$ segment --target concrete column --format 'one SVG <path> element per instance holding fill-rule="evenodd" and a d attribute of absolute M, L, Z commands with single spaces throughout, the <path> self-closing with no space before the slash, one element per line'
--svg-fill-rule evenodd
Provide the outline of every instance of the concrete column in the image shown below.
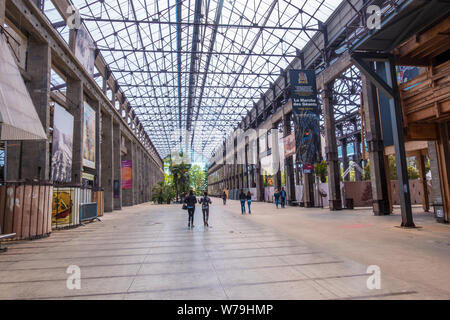
<path fill-rule="evenodd" d="M 303 177 L 303 202 L 305 207 L 308 208 L 314 207 L 314 175 L 312 174 L 304 174 Z M 330 205 L 330 210 L 331 208 L 331 203 Z"/>
<path fill-rule="evenodd" d="M 74 117 L 74 128 L 73 145 L 72 168 L 72 183 L 77 184 L 82 184 L 83 158 L 83 145 L 84 115 L 84 106 L 83 85 L 82 81 L 75 79 L 69 79 L 67 81 L 67 90 L 66 94 L 67 98 L 67 104 L 71 113 Z"/>
<path fill-rule="evenodd" d="M 96 111 L 96 155 L 95 159 L 96 165 L 96 179 L 94 182 L 94 186 L 98 188 L 102 188 L 102 145 L 101 147 L 102 140 L 101 135 L 102 137 L 102 121 L 101 114 L 102 116 L 101 108 L 101 104 L 98 102 L 95 103 Z"/>
<path fill-rule="evenodd" d="M 353 160 L 358 166 L 362 168 L 362 164 L 361 145 L 362 140 L 361 138 L 361 134 L 359 133 L 358 132 L 355 136 L 355 144 L 354 142 L 355 148 L 355 155 L 353 159 Z M 355 180 L 358 181 L 362 181 L 362 174 L 360 170 L 356 169 L 355 170 Z"/>
<path fill-rule="evenodd" d="M 286 166 L 285 164 L 286 171 L 285 174 L 286 183 L 288 191 L 288 200 L 289 204 L 292 204 L 292 201 L 296 201 L 295 186 L 295 175 L 293 163 L 293 156 L 291 156 L 285 159 Z M 284 133 L 285 137 L 289 136 L 292 132 L 291 123 L 291 113 L 284 118 L 284 124 L 283 122 L 284 128 Z"/>
<path fill-rule="evenodd" d="M 101 156 L 101 185 L 104 190 L 104 208 L 105 212 L 112 212 L 114 209 L 114 152 L 120 152 L 120 145 L 115 147 L 113 137 L 113 117 L 106 113 L 102 113 L 102 133 Z"/>
<path fill-rule="evenodd" d="M 138 152 L 137 147 L 135 142 L 131 142 L 132 155 L 131 160 L 132 158 L 132 174 L 133 180 L 132 178 L 133 190 L 133 194 L 132 192 L 133 198 L 133 204 L 131 205 L 135 205 L 139 203 L 138 200 L 139 189 L 138 176 L 139 161 L 138 160 Z"/>
<path fill-rule="evenodd" d="M 278 122 L 272 124 L 272 132 L 271 136 L 272 142 L 272 158 L 274 163 L 276 162 L 279 164 L 276 172 L 274 175 L 274 187 L 277 189 L 281 190 L 281 169 L 282 169 L 280 165 L 281 163 L 281 156 L 282 156 L 279 151 L 279 147 L 278 143 L 279 139 L 279 134 L 278 127 L 279 123 Z"/>
<path fill-rule="evenodd" d="M 340 210 L 342 209 L 342 205 L 340 185 L 340 169 L 338 155 L 336 136 L 336 130 L 333 106 L 332 101 L 333 98 L 332 93 L 333 83 L 327 85 L 322 94 L 326 133 L 326 146 L 325 150 L 328 163 L 329 187 L 329 203 L 331 211 Z"/>
<path fill-rule="evenodd" d="M 50 111 L 49 107 L 50 93 L 51 49 L 47 43 L 41 43 L 31 40 L 29 43 L 27 55 L 28 55 L 27 70 L 31 78 L 31 80 L 28 85 L 29 92 L 44 129 L 47 135 L 49 134 L 50 118 Z M 50 176 L 50 154 L 49 141 L 24 141 L 22 144 L 22 159 L 21 179 L 28 179 L 49 180 Z M 12 165 L 9 161 L 8 165 Z"/>
<path fill-rule="evenodd" d="M 0 25 L 3 26 L 5 19 L 5 8 L 6 0 L 0 0 Z"/>
<path fill-rule="evenodd" d="M 346 137 L 341 140 L 342 151 L 342 155 L 343 171 L 344 173 L 349 167 L 349 160 L 347 152 L 347 146 L 348 146 Z M 348 174 L 344 177 L 344 181 L 350 181 L 350 174 Z"/>
<path fill-rule="evenodd" d="M 422 187 L 422 205 L 423 209 L 425 212 L 429 212 L 430 208 L 429 203 L 428 188 L 425 169 L 425 156 L 419 152 L 416 156 L 416 163 L 419 170 L 420 179 Z"/>
<path fill-rule="evenodd" d="M 114 176 L 113 185 L 114 187 L 114 183 L 118 184 L 118 188 L 119 194 L 117 197 L 114 197 L 114 210 L 122 210 L 122 203 L 123 193 L 122 188 L 121 165 L 121 127 L 120 123 L 113 122 L 113 147 L 114 145 L 113 152 L 113 170 Z"/>
<path fill-rule="evenodd" d="M 256 181 L 257 195 L 258 201 L 263 201 L 264 199 L 264 189 L 263 178 L 261 174 L 261 170 L 260 151 L 260 140 L 258 135 L 257 142 L 257 158 L 256 175 Z"/>
<path fill-rule="evenodd" d="M 382 135 L 376 87 L 366 78 L 366 76 L 361 72 L 362 84 L 363 106 L 364 110 L 366 137 L 369 157 L 373 202 L 373 211 L 376 216 L 384 215 L 388 215 L 392 212 L 389 202 L 389 189 L 386 171 L 384 156 L 384 145 L 382 139 Z"/>

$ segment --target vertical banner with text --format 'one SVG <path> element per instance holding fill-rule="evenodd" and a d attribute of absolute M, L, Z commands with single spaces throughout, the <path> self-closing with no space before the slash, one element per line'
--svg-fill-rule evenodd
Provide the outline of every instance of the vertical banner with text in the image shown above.
<path fill-rule="evenodd" d="M 310 165 L 319 161 L 321 148 L 320 143 L 320 135 L 319 112 L 315 70 L 290 70 L 290 79 L 293 117 L 295 128 L 296 154 L 296 161 L 305 165 Z"/>
<path fill-rule="evenodd" d="M 132 189 L 132 161 L 130 160 L 126 160 L 122 161 L 122 189 L 124 190 L 128 190 Z"/>

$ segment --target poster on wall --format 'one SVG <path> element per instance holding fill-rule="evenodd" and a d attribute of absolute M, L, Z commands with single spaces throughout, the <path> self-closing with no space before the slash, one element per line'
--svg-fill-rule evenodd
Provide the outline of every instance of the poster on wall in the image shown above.
<path fill-rule="evenodd" d="M 94 42 L 87 31 L 83 25 L 81 28 L 77 30 L 76 42 L 75 47 L 75 55 L 90 75 L 94 75 L 95 53 L 95 46 Z"/>
<path fill-rule="evenodd" d="M 316 76 L 314 70 L 290 70 L 290 76 L 291 92 L 293 115 L 295 130 L 296 152 L 296 161 L 305 164 L 313 164 L 319 161 L 321 147 L 320 146 L 320 140 L 319 109 L 317 95 Z"/>
<path fill-rule="evenodd" d="M 74 190 L 69 188 L 59 189 L 53 193 L 52 220 L 52 225 L 58 228 L 66 227 L 73 224 L 73 214 L 72 207 L 73 209 Z"/>
<path fill-rule="evenodd" d="M 128 190 L 132 189 L 132 161 L 130 160 L 126 160 L 122 161 L 122 189 L 124 190 Z"/>
<path fill-rule="evenodd" d="M 84 106 L 84 124 L 83 147 L 83 166 L 95 169 L 96 167 L 96 115 L 94 108 L 93 110 L 85 101 Z"/>
<path fill-rule="evenodd" d="M 53 140 L 52 145 L 51 181 L 64 183 L 71 182 L 72 178 L 72 162 L 73 140 L 74 117 L 61 106 L 55 103 L 54 108 Z"/>
<path fill-rule="evenodd" d="M 296 154 L 296 148 L 295 137 L 295 133 L 293 133 L 288 136 L 287 136 L 283 139 L 284 149 L 284 154 L 285 158 L 287 158 Z"/>
<path fill-rule="evenodd" d="M 398 83 L 399 85 L 407 82 L 417 77 L 424 72 L 425 72 L 425 69 L 423 68 L 418 67 L 414 66 L 398 66 L 396 67 L 397 71 L 397 77 Z"/>
<path fill-rule="evenodd" d="M 120 184 L 119 180 L 114 180 L 114 197 L 115 199 L 119 199 L 120 197 Z"/>

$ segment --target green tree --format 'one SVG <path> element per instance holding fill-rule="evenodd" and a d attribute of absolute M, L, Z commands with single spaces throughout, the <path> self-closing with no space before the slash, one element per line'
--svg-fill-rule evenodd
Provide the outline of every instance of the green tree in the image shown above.
<path fill-rule="evenodd" d="M 327 181 L 328 169 L 328 165 L 326 161 L 321 161 L 323 162 L 317 163 L 314 166 L 314 170 L 316 175 L 319 176 L 321 182 L 324 183 Z"/>
<path fill-rule="evenodd" d="M 153 192 L 152 201 L 159 204 L 170 204 L 172 200 L 173 200 L 175 196 L 175 192 L 173 186 L 174 185 L 169 184 L 164 181 L 161 181 L 154 186 L 152 190 Z"/>
<path fill-rule="evenodd" d="M 396 159 L 394 155 L 389 155 L 388 157 L 390 173 L 390 179 L 393 180 L 397 180 L 397 176 Z M 419 177 L 419 172 L 415 165 L 409 164 L 407 166 L 408 178 L 411 179 L 418 179 Z"/>
<path fill-rule="evenodd" d="M 205 188 L 205 172 L 200 166 L 196 165 L 194 165 L 189 171 L 190 181 L 190 185 L 191 187 L 197 195 L 201 195 L 202 192 L 206 191 Z"/>
<path fill-rule="evenodd" d="M 177 201 L 180 195 L 184 193 L 188 193 L 190 186 L 190 177 L 189 172 L 192 166 L 183 162 L 178 164 L 171 163 L 169 170 L 172 177 L 174 187 Z"/>

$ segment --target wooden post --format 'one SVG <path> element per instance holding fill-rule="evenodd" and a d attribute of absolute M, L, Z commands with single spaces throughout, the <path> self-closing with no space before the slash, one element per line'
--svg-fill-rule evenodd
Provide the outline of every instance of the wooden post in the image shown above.
<path fill-rule="evenodd" d="M 448 123 L 439 123 L 439 139 L 437 145 L 437 151 L 438 155 L 439 167 L 441 186 L 441 190 L 444 209 L 444 218 L 445 222 L 450 222 L 450 156 L 449 133 L 449 127 Z"/>

